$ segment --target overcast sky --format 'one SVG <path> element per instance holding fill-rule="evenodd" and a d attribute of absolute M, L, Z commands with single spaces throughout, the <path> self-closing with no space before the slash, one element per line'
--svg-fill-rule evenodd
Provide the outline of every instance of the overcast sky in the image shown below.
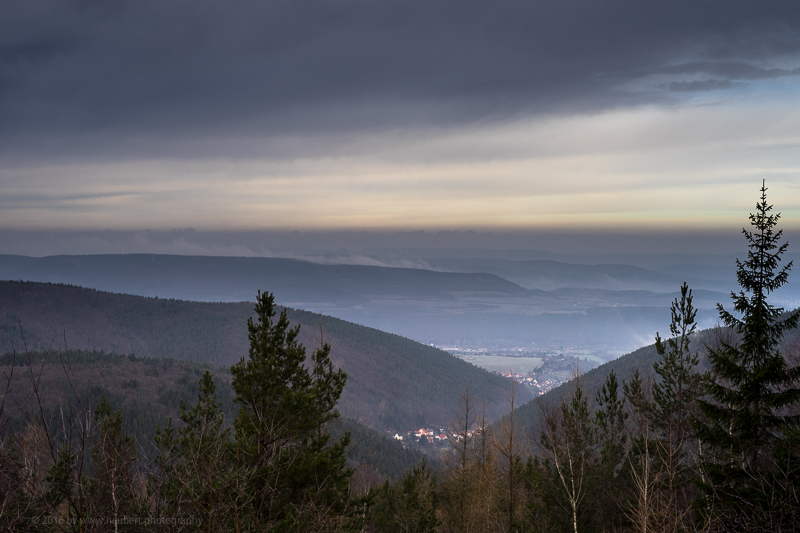
<path fill-rule="evenodd" d="M 712 231 L 742 228 L 764 178 L 785 228 L 800 227 L 800 1 L 645 1 L 555 0 L 473 2 L 463 1 L 213 1 L 198 0 L 72 1 L 7 0 L 0 3 L 0 230 L 222 230 L 319 231 L 323 230 L 632 231 Z"/>

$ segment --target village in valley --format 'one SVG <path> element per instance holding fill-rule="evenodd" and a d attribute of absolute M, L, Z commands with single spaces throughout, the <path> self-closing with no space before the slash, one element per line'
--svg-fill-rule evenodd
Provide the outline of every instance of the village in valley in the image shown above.
<path fill-rule="evenodd" d="M 417 447 L 413 445 L 418 443 L 421 447 L 427 444 L 436 445 L 445 445 L 452 439 L 457 439 L 460 437 L 456 435 L 447 436 L 448 428 L 418 428 L 420 429 L 407 431 L 405 435 L 401 435 L 397 432 L 393 437 L 394 439 L 403 442 L 404 448 Z M 471 431 L 467 434 L 471 437 Z"/>
<path fill-rule="evenodd" d="M 493 371 L 492 373 L 511 379 L 514 379 L 517 383 L 525 385 L 532 388 L 536 392 L 541 395 L 558 386 L 567 380 L 561 380 L 557 378 L 551 378 L 547 379 L 542 377 L 537 378 L 531 375 L 524 376 L 523 374 L 519 373 L 503 372 Z"/>
<path fill-rule="evenodd" d="M 431 428 L 421 428 L 407 431 L 405 434 L 395 433 L 392 438 L 402 443 L 404 449 L 413 448 L 427 455 L 438 457 L 456 443 L 463 440 L 463 435 L 452 430 L 452 428 L 438 427 Z M 479 426 L 474 429 L 467 432 L 467 438 L 470 439 L 480 431 Z"/>
<path fill-rule="evenodd" d="M 520 348 L 491 351 L 484 349 L 462 349 L 455 347 L 442 348 L 453 355 L 495 374 L 508 378 L 528 387 L 537 395 L 541 395 L 566 382 L 577 373 L 584 373 L 605 362 L 605 358 L 597 355 L 593 351 L 580 346 L 559 346 L 555 349 L 529 350 Z"/>
<path fill-rule="evenodd" d="M 450 353 L 471 363 L 484 368 L 494 374 L 502 376 L 531 389 L 537 395 L 542 395 L 570 380 L 576 372 L 583 373 L 599 365 L 601 361 L 596 357 L 587 357 L 588 352 L 579 348 L 563 348 L 554 353 L 542 351 L 534 352 L 518 350 L 512 351 L 505 350 L 495 353 L 489 353 L 484 350 L 478 350 L 447 348 Z M 395 434 L 391 437 L 402 443 L 404 448 L 414 448 L 426 453 L 450 446 L 463 438 L 448 427 L 422 427 Z M 507 364 L 507 371 L 497 369 Z M 472 438 L 473 432 L 468 431 L 467 436 Z"/>

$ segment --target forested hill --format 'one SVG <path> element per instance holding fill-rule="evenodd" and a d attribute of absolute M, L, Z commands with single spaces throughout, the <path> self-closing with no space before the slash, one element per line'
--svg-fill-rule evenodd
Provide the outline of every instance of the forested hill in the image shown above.
<path fill-rule="evenodd" d="M 638 369 L 643 376 L 648 375 L 654 377 L 653 364 L 661 359 L 655 348 L 655 344 L 651 344 L 604 364 L 581 375 L 581 381 L 588 394 L 588 398 L 593 402 L 606 379 L 607 375 L 613 370 L 621 383 L 630 379 Z M 556 405 L 569 396 L 574 390 L 574 382 L 567 382 L 521 407 L 517 412 L 518 419 L 532 438 L 539 438 L 539 417 L 541 413 L 540 401 L 546 405 Z M 690 346 L 692 353 L 698 352 L 699 356 L 698 372 L 708 371 L 708 362 L 704 347 L 713 344 L 720 330 L 707 329 L 697 332 L 692 338 Z M 786 332 L 780 349 L 791 365 L 800 364 L 800 328 Z M 668 330 L 669 325 L 665 324 L 664 330 Z"/>
<path fill-rule="evenodd" d="M 72 286 L 41 283 L 0 281 L 0 353 L 22 348 L 21 324 L 29 349 L 45 350 L 51 347 L 85 350 L 95 350 L 148 357 L 164 357 L 228 366 L 247 354 L 248 344 L 246 322 L 253 312 L 252 303 L 203 303 L 115 294 Z M 499 415 L 504 407 L 508 381 L 434 348 L 408 339 L 319 314 L 288 309 L 291 322 L 301 325 L 301 341 L 309 347 L 318 342 L 320 328 L 326 342 L 332 345 L 332 360 L 347 372 L 348 380 L 339 409 L 348 416 L 360 418 L 375 428 L 402 430 L 421 425 L 448 424 L 455 410 L 461 389 L 467 382 L 474 392 L 485 395 L 493 416 Z"/>

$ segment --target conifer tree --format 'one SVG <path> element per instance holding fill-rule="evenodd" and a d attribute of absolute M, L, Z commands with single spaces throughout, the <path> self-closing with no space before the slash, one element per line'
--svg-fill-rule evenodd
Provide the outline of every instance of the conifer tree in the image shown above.
<path fill-rule="evenodd" d="M 681 297 L 673 301 L 671 308 L 670 336 L 665 343 L 656 333 L 656 349 L 661 358 L 654 366 L 655 373 L 661 378 L 652 385 L 653 406 L 653 419 L 658 435 L 658 451 L 664 472 L 663 486 L 670 531 L 677 531 L 685 513 L 685 498 L 681 499 L 685 485 L 689 478 L 689 455 L 686 450 L 690 432 L 690 415 L 695 412 L 695 400 L 702 391 L 702 377 L 696 370 L 699 361 L 697 353 L 690 350 L 691 337 L 695 331 L 697 310 L 693 307 L 691 290 L 685 282 L 681 287 Z"/>
<path fill-rule="evenodd" d="M 622 496 L 626 491 L 628 483 L 624 461 L 627 442 L 626 423 L 630 415 L 625 410 L 625 399 L 621 393 L 616 373 L 611 370 L 596 397 L 597 410 L 594 415 L 597 436 L 600 452 L 596 475 L 598 483 L 592 484 L 591 505 L 596 522 L 603 524 L 609 528 L 618 527 L 626 520 L 621 503 Z"/>
<path fill-rule="evenodd" d="M 705 486 L 717 508 L 736 516 L 753 516 L 770 505 L 763 480 L 773 463 L 772 450 L 785 436 L 787 430 L 798 425 L 799 417 L 786 414 L 786 410 L 800 401 L 800 389 L 796 387 L 800 374 L 800 367 L 788 368 L 778 346 L 785 331 L 797 326 L 800 310 L 783 317 L 784 309 L 771 305 L 768 299 L 770 294 L 787 282 L 791 261 L 779 269 L 779 262 L 789 243 L 779 244 L 783 230 L 774 231 L 781 215 L 770 213 L 772 206 L 767 203 L 766 188 L 762 183 L 760 199 L 756 206 L 756 213 L 749 216 L 752 230 L 742 229 L 749 249 L 746 261 L 737 261 L 737 279 L 741 289 L 738 293 L 731 293 L 733 312 L 727 311 L 721 304 L 717 305 L 721 321 L 735 333 L 735 340 L 723 341 L 709 350 L 709 360 L 712 370 L 706 389 L 707 397 L 697 402 L 708 422 L 695 421 L 695 429 L 702 442 L 712 448 L 713 456 L 704 462 Z"/>
<path fill-rule="evenodd" d="M 210 372 L 206 370 L 198 384 L 198 402 L 191 408 L 180 402 L 180 419 L 185 425 L 175 433 L 171 421 L 166 428 L 157 428 L 155 440 L 161 451 L 157 459 L 158 475 L 152 479 L 163 514 L 178 517 L 192 517 L 198 519 L 198 523 L 191 523 L 187 529 L 205 531 L 229 528 L 235 525 L 235 512 L 245 504 L 235 489 L 240 473 L 236 467 L 231 429 L 223 426 L 224 419 L 221 404 L 215 394 L 216 386 Z"/>
<path fill-rule="evenodd" d="M 345 385 L 346 375 L 342 370 L 333 368 L 330 358 L 330 345 L 324 344 L 315 350 L 306 366 L 306 348 L 297 341 L 299 326 L 291 329 L 285 309 L 275 321 L 274 298 L 272 294 L 259 292 L 256 304 L 256 321 L 248 320 L 250 347 L 248 359 L 243 358 L 231 368 L 236 401 L 241 406 L 233 426 L 236 430 L 238 462 L 253 469 L 245 485 L 251 505 L 249 518 L 251 530 L 328 530 L 348 513 L 348 484 L 353 471 L 345 466 L 345 449 L 349 442 L 349 433 L 333 444 L 329 443 L 330 436 L 325 430 L 325 424 L 339 416 L 335 406 Z"/>
<path fill-rule="evenodd" d="M 376 501 L 373 510 L 373 522 L 378 531 L 388 533 L 434 533 L 441 522 L 437 517 L 438 502 L 436 477 L 427 466 L 424 458 L 421 463 L 417 464 L 405 475 L 400 483 L 392 486 L 387 478 L 383 485 L 373 493 Z"/>
<path fill-rule="evenodd" d="M 598 439 L 601 445 L 602 462 L 611 466 L 612 470 L 619 463 L 622 458 L 626 437 L 624 429 L 628 414 L 624 410 L 624 398 L 618 393 L 619 386 L 616 374 L 612 368 L 596 397 L 598 408 L 595 414 L 595 421 L 598 432 Z"/>
<path fill-rule="evenodd" d="M 670 338 L 665 343 L 657 332 L 655 346 L 662 359 L 654 364 L 654 371 L 661 378 L 653 386 L 654 412 L 668 439 L 672 439 L 676 446 L 684 440 L 689 427 L 688 406 L 699 393 L 701 384 L 701 376 L 696 370 L 699 361 L 697 353 L 690 352 L 691 337 L 696 329 L 696 318 L 697 310 L 693 307 L 691 290 L 685 282 L 681 287 L 681 298 L 673 301 L 671 308 Z"/>

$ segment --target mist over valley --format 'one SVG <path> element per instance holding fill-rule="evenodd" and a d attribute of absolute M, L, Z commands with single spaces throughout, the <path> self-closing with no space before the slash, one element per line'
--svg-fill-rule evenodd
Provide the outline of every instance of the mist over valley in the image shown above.
<path fill-rule="evenodd" d="M 659 270 L 626 264 L 574 263 L 553 260 L 492 258 L 504 253 L 485 249 L 482 257 L 451 257 L 460 254 L 475 254 L 477 250 L 450 250 L 451 258 L 434 257 L 418 249 L 416 258 L 404 250 L 405 259 L 428 265 L 429 269 L 388 267 L 356 264 L 336 264 L 279 258 L 131 254 L 33 257 L 0 255 L 0 275 L 3 279 L 64 283 L 112 292 L 192 301 L 225 302 L 252 301 L 258 290 L 269 290 L 286 306 L 325 314 L 400 335 L 427 344 L 457 349 L 518 350 L 553 350 L 568 347 L 584 349 L 597 361 L 608 360 L 649 343 L 669 319 L 669 307 L 683 280 L 692 286 L 700 327 L 710 327 L 716 321 L 715 304 L 726 299 L 726 289 L 736 286 L 729 267 L 721 266 L 734 260 L 728 256 L 678 256 L 636 255 L 636 262 Z M 800 300 L 795 283 L 777 295 L 790 303 Z M 372 255 L 373 262 L 392 260 Z M 690 276 L 694 264 L 698 273 Z"/>

